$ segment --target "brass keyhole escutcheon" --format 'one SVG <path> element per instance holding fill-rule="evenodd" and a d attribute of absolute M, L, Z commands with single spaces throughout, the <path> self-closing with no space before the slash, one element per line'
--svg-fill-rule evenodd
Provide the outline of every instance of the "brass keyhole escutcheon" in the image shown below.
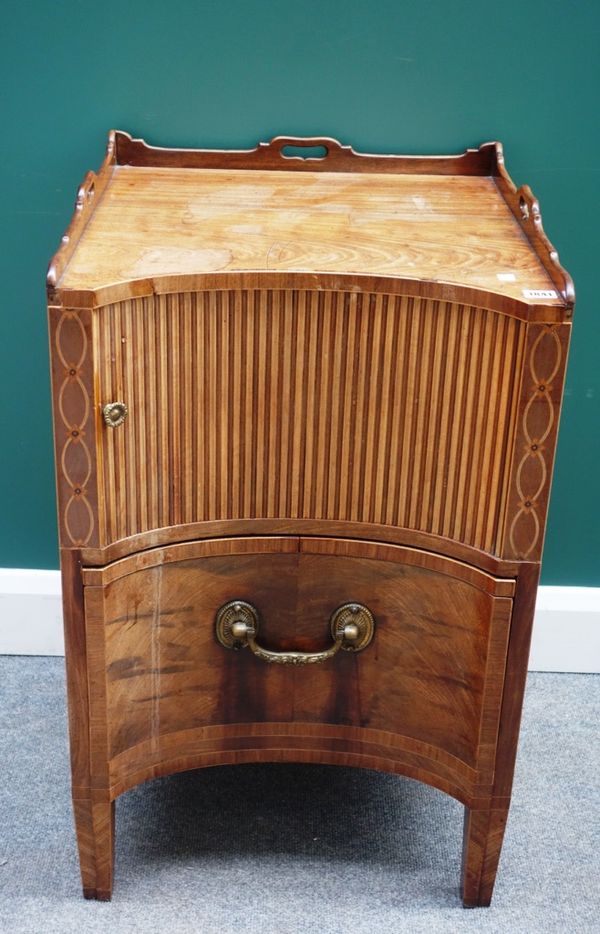
<path fill-rule="evenodd" d="M 115 428 L 121 425 L 127 416 L 128 412 L 128 406 L 123 402 L 119 401 L 105 404 L 102 409 L 103 418 L 108 427 Z"/>

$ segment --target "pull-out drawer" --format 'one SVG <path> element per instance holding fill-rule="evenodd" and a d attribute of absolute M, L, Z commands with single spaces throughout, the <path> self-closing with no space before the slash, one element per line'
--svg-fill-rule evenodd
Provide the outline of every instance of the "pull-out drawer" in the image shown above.
<path fill-rule="evenodd" d="M 286 537 L 199 541 L 148 551 L 84 573 L 88 660 L 98 769 L 108 762 L 110 787 L 115 795 L 147 776 L 215 763 L 276 760 L 328 762 L 369 766 L 405 773 L 432 783 L 468 803 L 490 794 L 514 582 L 496 578 L 457 561 L 412 548 L 350 540 Z M 227 604 L 255 609 L 259 625 L 250 647 L 239 625 L 227 643 L 217 631 L 218 611 Z M 350 604 L 346 620 L 362 622 L 372 613 L 373 629 L 360 648 L 351 624 L 345 644 L 337 646 L 332 616 L 339 607 Z"/>

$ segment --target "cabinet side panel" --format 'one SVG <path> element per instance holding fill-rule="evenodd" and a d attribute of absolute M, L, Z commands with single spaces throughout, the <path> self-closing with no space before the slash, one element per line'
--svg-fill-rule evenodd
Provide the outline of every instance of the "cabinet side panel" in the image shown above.
<path fill-rule="evenodd" d="M 62 586 L 66 666 L 72 785 L 73 796 L 78 799 L 89 798 L 90 788 L 89 699 L 87 673 L 87 651 L 85 625 L 84 600 L 79 552 L 72 549 L 62 549 L 61 554 Z"/>
<path fill-rule="evenodd" d="M 515 318 L 476 307 L 410 296 L 307 290 L 241 289 L 152 296 L 120 302 L 97 310 L 99 398 L 126 401 L 131 415 L 118 430 L 102 430 L 98 443 L 105 509 L 100 516 L 106 544 L 152 529 L 226 519 L 308 519 L 372 523 L 425 531 L 496 553 L 508 486 L 507 466 L 512 449 L 526 325 Z"/>
<path fill-rule="evenodd" d="M 60 543 L 63 548 L 91 547 L 101 542 L 98 525 L 98 498 L 96 464 L 95 422 L 92 321 L 92 313 L 84 308 L 76 311 L 52 306 L 49 310 L 49 323 L 58 514 Z"/>

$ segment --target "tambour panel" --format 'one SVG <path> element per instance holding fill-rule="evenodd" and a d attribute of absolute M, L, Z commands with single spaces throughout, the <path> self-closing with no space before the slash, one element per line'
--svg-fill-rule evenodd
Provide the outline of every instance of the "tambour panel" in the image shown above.
<path fill-rule="evenodd" d="M 455 303 L 392 295 L 326 291 L 257 289 L 159 295 L 112 304 L 94 312 L 94 352 L 100 401 L 124 400 L 131 414 L 119 429 L 104 428 L 97 437 L 101 545 L 150 529 L 210 520 L 255 518 L 328 519 L 395 525 L 445 536 L 493 552 L 501 538 L 508 482 L 504 469 L 512 449 L 526 324 L 515 318 Z"/>

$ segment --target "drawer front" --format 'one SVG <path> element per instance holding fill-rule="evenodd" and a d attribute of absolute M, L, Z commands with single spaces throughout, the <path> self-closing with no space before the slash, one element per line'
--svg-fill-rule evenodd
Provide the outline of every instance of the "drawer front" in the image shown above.
<path fill-rule="evenodd" d="M 513 582 L 496 579 L 459 562 L 413 549 L 356 541 L 283 537 L 268 539 L 234 539 L 174 546 L 125 559 L 103 569 L 84 571 L 90 682 L 98 710 L 105 711 L 106 722 L 98 725 L 99 743 L 106 742 L 112 783 L 125 788 L 143 769 L 173 770 L 167 763 L 195 762 L 217 755 L 216 761 L 239 761 L 252 750 L 257 758 L 308 758 L 312 761 L 332 761 L 330 754 L 378 759 L 378 766 L 409 772 L 416 762 L 459 790 L 480 788 L 491 780 L 512 603 Z M 250 602 L 260 613 L 260 628 L 255 641 L 264 649 L 281 652 L 317 653 L 332 646 L 330 616 L 341 604 L 362 603 L 373 613 L 375 628 L 372 642 L 360 652 L 340 651 L 321 664 L 269 664 L 245 647 L 235 652 L 219 643 L 214 624 L 220 607 L 235 600 Z M 228 751 L 232 760 L 217 758 Z"/>

